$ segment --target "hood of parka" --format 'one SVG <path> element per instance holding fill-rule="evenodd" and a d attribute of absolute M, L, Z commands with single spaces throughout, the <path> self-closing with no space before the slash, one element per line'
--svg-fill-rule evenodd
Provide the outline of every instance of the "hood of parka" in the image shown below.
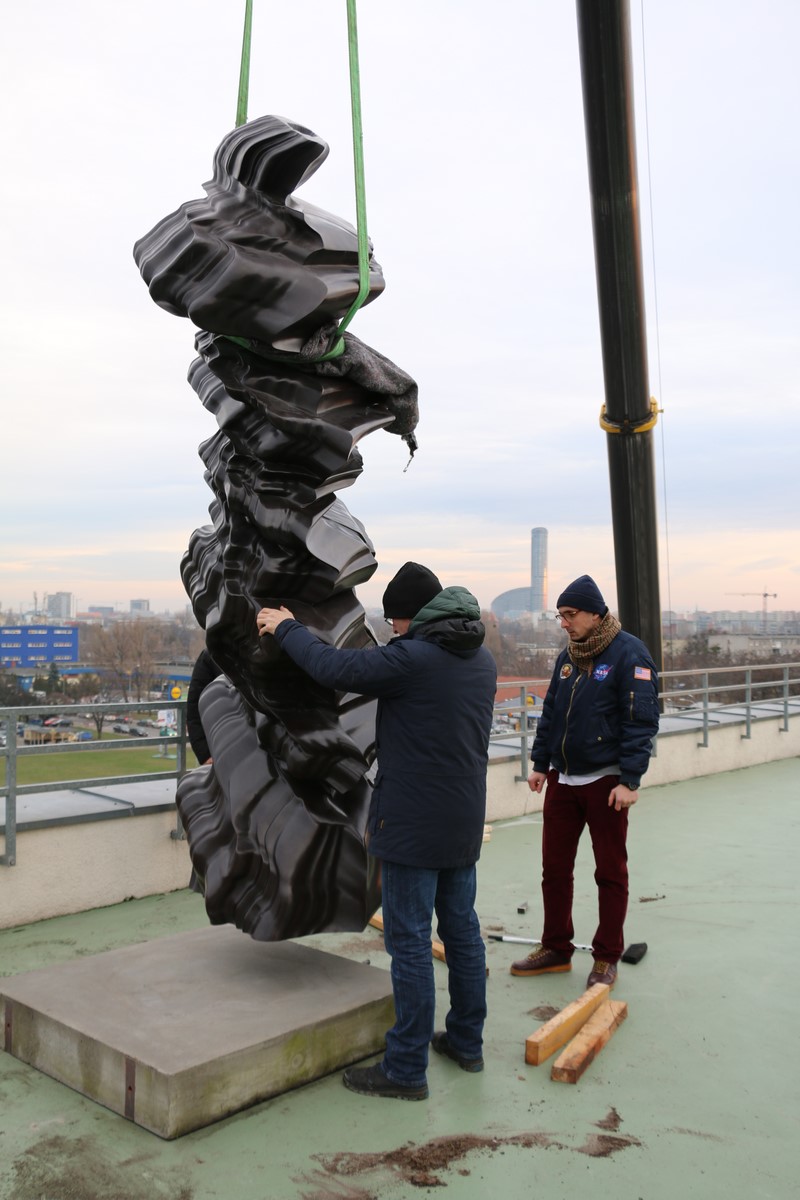
<path fill-rule="evenodd" d="M 468 656 L 474 653 L 484 643 L 485 629 L 480 619 L 480 607 L 476 598 L 465 587 L 453 586 L 444 589 L 419 611 L 411 622 L 408 633 L 431 641 L 453 654 Z"/>

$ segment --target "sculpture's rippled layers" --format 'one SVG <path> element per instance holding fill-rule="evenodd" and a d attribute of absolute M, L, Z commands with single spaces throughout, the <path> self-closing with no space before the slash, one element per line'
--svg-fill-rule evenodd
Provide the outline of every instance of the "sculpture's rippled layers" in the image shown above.
<path fill-rule="evenodd" d="M 188 379 L 204 406 L 215 416 L 219 431 L 199 448 L 213 496 L 210 525 L 195 531 L 180 570 L 211 654 L 234 687 L 219 679 L 202 694 L 201 713 L 214 764 L 189 773 L 178 787 L 178 807 L 187 832 L 195 874 L 212 923 L 232 923 L 264 941 L 335 929 L 361 929 L 379 902 L 378 885 L 362 842 L 371 788 L 367 773 L 374 757 L 374 703 L 321 689 L 256 631 L 255 614 L 262 605 L 285 603 L 315 632 L 336 646 L 369 647 L 375 640 L 352 588 L 370 578 L 376 567 L 373 547 L 364 529 L 335 494 L 361 474 L 357 440 L 378 428 L 409 436 L 417 423 L 416 385 L 401 369 L 347 333 L 344 355 L 327 363 L 318 362 L 358 289 L 357 238 L 351 226 L 289 195 L 327 155 L 326 144 L 305 128 L 268 116 L 233 131 L 219 147 L 206 199 L 188 202 L 137 243 L 134 256 L 157 304 L 202 326 Z M 370 299 L 383 289 L 380 267 L 370 261 Z"/>

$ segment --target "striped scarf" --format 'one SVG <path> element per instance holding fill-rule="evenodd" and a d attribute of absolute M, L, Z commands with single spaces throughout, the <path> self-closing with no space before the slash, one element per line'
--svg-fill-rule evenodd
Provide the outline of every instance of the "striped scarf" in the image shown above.
<path fill-rule="evenodd" d="M 621 630 L 621 625 L 617 618 L 608 612 L 597 627 L 595 632 L 584 640 L 568 642 L 568 653 L 572 661 L 579 670 L 591 671 L 593 662 L 610 644 Z"/>

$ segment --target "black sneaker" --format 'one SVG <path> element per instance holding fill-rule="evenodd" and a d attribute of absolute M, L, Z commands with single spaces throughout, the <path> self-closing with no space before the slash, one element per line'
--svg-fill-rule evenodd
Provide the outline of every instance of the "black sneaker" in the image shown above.
<path fill-rule="evenodd" d="M 360 1094 L 369 1096 L 410 1100 L 423 1100 L 428 1098 L 429 1092 L 427 1085 L 416 1087 L 395 1083 L 389 1079 L 384 1072 L 381 1063 L 368 1067 L 351 1067 L 343 1072 L 343 1083 L 349 1089 Z"/>
<path fill-rule="evenodd" d="M 484 1061 L 482 1057 L 474 1059 L 468 1059 L 458 1055 L 449 1042 L 446 1031 L 435 1032 L 431 1040 L 431 1045 L 435 1052 L 452 1060 L 463 1070 L 472 1073 L 476 1073 L 484 1070 Z"/>

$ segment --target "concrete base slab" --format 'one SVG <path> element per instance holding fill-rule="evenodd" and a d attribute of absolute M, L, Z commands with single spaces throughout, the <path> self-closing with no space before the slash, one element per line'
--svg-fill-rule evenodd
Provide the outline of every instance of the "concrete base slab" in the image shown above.
<path fill-rule="evenodd" d="M 174 1138 L 378 1052 L 394 1019 L 390 973 L 292 942 L 260 943 L 230 926 L 203 929 L 124 948 L 0 980 L 0 1013 L 4 1019 L 5 1051 L 164 1138 Z"/>

